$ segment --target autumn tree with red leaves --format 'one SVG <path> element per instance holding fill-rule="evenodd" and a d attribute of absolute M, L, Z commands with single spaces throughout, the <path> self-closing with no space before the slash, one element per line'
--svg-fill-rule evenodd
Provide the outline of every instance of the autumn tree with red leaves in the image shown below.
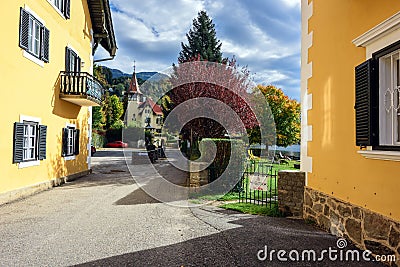
<path fill-rule="evenodd" d="M 203 102 L 192 101 L 185 112 L 180 112 L 181 117 L 185 119 L 186 113 L 201 114 L 200 110 L 208 109 L 207 110 L 211 117 L 219 117 L 226 127 L 239 130 L 239 126 L 237 121 L 233 120 L 233 117 L 236 113 L 245 128 L 252 128 L 258 125 L 256 115 L 252 109 L 252 101 L 248 92 L 252 89 L 252 85 L 248 77 L 249 73 L 246 68 L 238 69 L 235 58 L 231 59 L 227 64 L 219 64 L 201 61 L 197 58 L 196 60 L 175 66 L 174 72 L 170 80 L 173 88 L 168 94 L 172 104 L 172 109 L 190 100 L 205 98 L 219 100 L 220 104 L 211 103 L 205 107 Z M 215 120 L 203 117 L 199 117 L 187 123 L 181 132 L 186 140 L 189 136 L 199 139 L 206 137 L 219 138 L 223 137 L 227 132 L 223 125 Z M 225 105 L 231 109 L 231 112 L 227 112 Z M 179 114 L 177 120 L 180 121 Z"/>
<path fill-rule="evenodd" d="M 236 127 L 238 131 L 239 123 L 232 119 L 233 113 L 237 114 L 245 128 L 252 128 L 258 126 L 257 118 L 251 108 L 251 102 L 248 92 L 252 90 L 249 80 L 249 71 L 245 68 L 239 68 L 235 58 L 228 60 L 227 58 L 223 59 L 221 51 L 221 44 L 216 35 L 215 26 L 205 11 L 200 11 L 197 18 L 193 20 L 193 26 L 187 35 L 188 44 L 182 43 L 182 50 L 179 55 L 178 61 L 178 65 L 174 65 L 174 71 L 170 80 L 173 88 L 168 94 L 172 110 L 189 100 L 204 98 L 219 100 L 221 104 L 216 104 L 212 101 L 208 104 L 192 101 L 190 107 L 184 112 L 180 112 L 183 119 L 188 112 L 196 113 L 198 109 L 206 109 L 215 116 L 221 118 L 220 122 L 211 118 L 200 117 L 186 123 L 181 132 L 184 139 L 194 138 L 196 140 L 206 137 L 219 138 L 224 137 L 227 132 L 226 127 L 231 129 Z M 224 108 L 225 105 L 232 109 L 230 113 Z"/>

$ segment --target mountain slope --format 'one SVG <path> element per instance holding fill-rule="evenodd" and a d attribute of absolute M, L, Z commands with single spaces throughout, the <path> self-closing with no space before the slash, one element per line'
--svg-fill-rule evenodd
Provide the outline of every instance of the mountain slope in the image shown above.
<path fill-rule="evenodd" d="M 131 77 L 132 73 L 130 74 L 125 73 L 117 69 L 110 69 L 113 78 L 126 77 Z M 146 80 L 153 76 L 154 75 L 158 73 L 156 72 L 138 72 L 140 73 L 136 73 L 136 77 L 142 79 L 142 80 Z"/>

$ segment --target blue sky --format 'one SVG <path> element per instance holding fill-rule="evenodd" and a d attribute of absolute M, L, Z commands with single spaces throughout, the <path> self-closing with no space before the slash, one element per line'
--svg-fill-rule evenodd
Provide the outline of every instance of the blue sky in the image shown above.
<path fill-rule="evenodd" d="M 113 21 L 118 48 L 117 55 L 113 61 L 107 61 L 100 63 L 111 68 L 116 68 L 128 73 L 132 73 L 135 59 L 137 72 L 146 71 L 162 71 L 177 62 L 177 58 L 181 47 L 181 42 L 187 43 L 186 34 L 192 26 L 192 21 L 200 10 L 205 10 L 214 22 L 218 38 L 222 43 L 222 50 L 224 58 L 235 56 L 239 65 L 248 67 L 256 84 L 272 84 L 281 88 L 292 98 L 300 100 L 300 35 L 301 25 L 300 0 L 169 0 L 165 1 L 157 0 L 110 0 Z M 107 53 L 99 49 L 94 59 L 107 57 Z"/>

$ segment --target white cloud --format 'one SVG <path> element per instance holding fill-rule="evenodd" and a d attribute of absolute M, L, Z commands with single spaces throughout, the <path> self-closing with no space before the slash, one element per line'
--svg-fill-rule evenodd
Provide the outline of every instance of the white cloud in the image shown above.
<path fill-rule="evenodd" d="M 299 94 L 300 83 L 299 79 L 300 67 L 298 63 L 300 59 L 300 0 L 265 1 L 261 0 L 246 1 L 236 0 L 180 0 L 170 1 L 148 0 L 144 1 L 118 0 L 110 0 L 118 48 L 117 55 L 114 61 L 105 61 L 104 65 L 121 70 L 128 73 L 132 72 L 133 61 L 136 60 L 137 71 L 162 71 L 177 62 L 181 42 L 187 43 L 186 34 L 192 25 L 192 21 L 200 10 L 206 10 L 215 24 L 217 36 L 222 41 L 222 51 L 226 57 L 235 55 L 240 65 L 246 65 L 253 74 L 255 81 L 261 83 L 275 83 L 291 94 Z M 104 54 L 96 53 L 96 59 Z"/>
<path fill-rule="evenodd" d="M 282 0 L 282 2 L 286 5 L 290 7 L 300 7 L 301 4 L 300 0 Z"/>

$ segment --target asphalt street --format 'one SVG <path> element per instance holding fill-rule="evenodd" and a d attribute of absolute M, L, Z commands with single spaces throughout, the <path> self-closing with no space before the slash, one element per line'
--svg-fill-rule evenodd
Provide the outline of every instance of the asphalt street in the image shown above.
<path fill-rule="evenodd" d="M 18 201 L 0 206 L 0 266 L 196 266 L 382 266 L 372 262 L 348 260 L 344 257 L 340 258 L 340 250 L 337 246 L 337 238 L 319 230 L 299 219 L 277 218 L 249 215 L 224 210 L 212 205 L 197 207 L 179 207 L 178 202 L 164 203 L 149 195 L 138 186 L 133 177 L 147 177 L 148 173 L 143 165 L 134 165 L 124 159 L 124 153 L 119 149 L 99 150 L 92 159 L 93 174 Z M 185 183 L 185 174 L 164 161 L 158 161 L 156 169 L 163 175 L 171 178 L 177 185 Z M 336 260 L 321 251 L 336 250 Z M 344 256 L 346 250 L 355 249 L 349 243 L 342 251 Z M 278 250 L 284 250 L 286 254 L 278 258 Z M 308 255 L 312 249 L 316 254 L 316 259 Z M 299 260 L 291 260 L 298 255 L 294 251 L 298 251 Z M 301 257 L 305 249 L 307 258 Z"/>

